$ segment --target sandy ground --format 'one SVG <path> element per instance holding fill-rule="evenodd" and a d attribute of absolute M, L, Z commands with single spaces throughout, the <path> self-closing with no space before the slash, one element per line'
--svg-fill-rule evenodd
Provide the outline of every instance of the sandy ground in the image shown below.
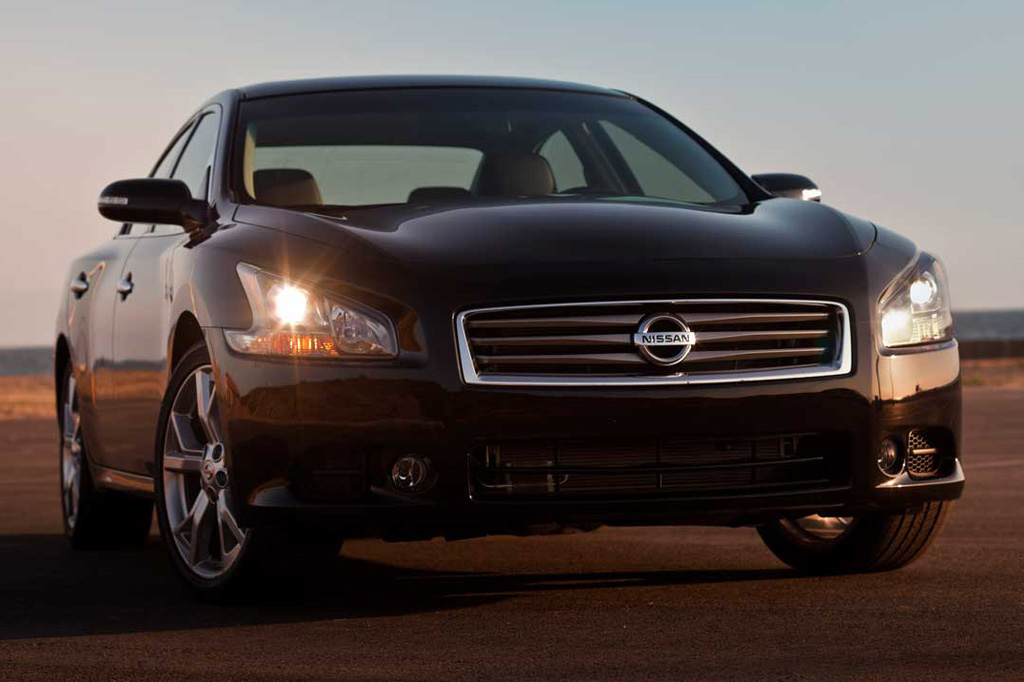
<path fill-rule="evenodd" d="M 10 419 L 0 422 L 0 680 L 356 680 L 596 679 L 803 680 L 1020 680 L 1024 665 L 1024 389 L 967 388 L 965 416 L 968 488 L 943 535 L 926 558 L 903 571 L 878 575 L 800 578 L 774 560 L 751 529 L 604 529 L 585 535 L 398 544 L 364 541 L 347 544 L 335 573 L 305 586 L 297 597 L 224 607 L 199 604 L 174 580 L 155 536 L 143 551 L 71 552 L 61 536 L 56 477 L 56 428 L 51 419 Z"/>

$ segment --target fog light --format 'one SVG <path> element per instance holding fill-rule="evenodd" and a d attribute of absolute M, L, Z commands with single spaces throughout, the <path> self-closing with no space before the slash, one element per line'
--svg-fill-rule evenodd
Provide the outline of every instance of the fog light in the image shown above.
<path fill-rule="evenodd" d="M 882 442 L 879 452 L 878 461 L 878 465 L 882 472 L 890 476 L 895 476 L 901 471 L 903 462 L 901 447 L 895 439 L 889 438 Z"/>
<path fill-rule="evenodd" d="M 391 483 L 394 488 L 402 492 L 413 493 L 421 492 L 431 485 L 431 469 L 429 459 L 415 455 L 405 455 L 397 459 L 394 463 L 391 470 Z"/>

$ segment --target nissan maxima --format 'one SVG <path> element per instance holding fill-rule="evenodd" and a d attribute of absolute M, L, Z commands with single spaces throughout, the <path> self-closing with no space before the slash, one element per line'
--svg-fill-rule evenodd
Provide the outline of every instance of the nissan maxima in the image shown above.
<path fill-rule="evenodd" d="M 113 182 L 98 197 L 99 213 L 119 224 L 114 236 L 70 265 L 55 338 L 62 510 L 66 532 L 74 548 L 142 543 L 150 531 L 153 508 L 175 572 L 202 595 L 223 597 L 277 566 L 334 556 L 345 538 L 448 539 L 618 526 L 703 524 L 755 527 L 773 553 L 798 570 L 817 573 L 894 570 L 918 558 L 935 538 L 963 488 L 959 362 L 943 265 L 896 232 L 828 207 L 813 181 L 791 174 L 746 175 L 707 142 L 657 106 L 626 92 L 558 82 L 470 77 L 377 77 L 272 83 L 226 91 L 201 106 L 171 140 L 147 177 Z"/>

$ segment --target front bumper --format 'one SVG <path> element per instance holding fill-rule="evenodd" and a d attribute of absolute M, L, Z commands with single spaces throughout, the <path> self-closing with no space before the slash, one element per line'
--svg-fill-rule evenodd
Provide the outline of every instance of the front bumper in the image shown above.
<path fill-rule="evenodd" d="M 228 444 L 234 497 L 248 501 L 241 515 L 250 526 L 296 518 L 308 523 L 330 523 L 349 534 L 401 538 L 519 532 L 551 524 L 661 525 L 678 524 L 754 524 L 782 515 L 805 514 L 850 515 L 902 509 L 931 500 L 958 498 L 963 490 L 960 443 L 961 394 L 956 342 L 924 353 L 864 356 L 849 376 L 743 385 L 625 388 L 492 388 L 464 386 L 453 361 L 401 367 L 272 361 L 240 356 L 228 350 L 219 329 L 210 329 L 207 336 L 218 378 L 221 417 Z M 533 439 L 605 438 L 623 440 L 698 434 L 711 438 L 759 437 L 774 433 L 841 433 L 848 445 L 849 468 L 843 481 L 792 490 L 717 493 L 712 489 L 638 497 L 611 494 L 578 499 L 480 499 L 472 494 L 468 456 L 485 443 L 527 436 Z M 885 476 L 875 463 L 880 442 L 889 436 L 905 440 L 911 429 L 934 429 L 948 435 L 950 467 L 942 476 L 925 480 Z M 394 458 L 411 452 L 431 458 L 438 482 L 423 496 L 403 496 L 388 486 L 387 473 Z"/>

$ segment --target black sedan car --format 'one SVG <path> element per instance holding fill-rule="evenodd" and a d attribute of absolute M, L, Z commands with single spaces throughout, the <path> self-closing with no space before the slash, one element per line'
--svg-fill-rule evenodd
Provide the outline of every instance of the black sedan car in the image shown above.
<path fill-rule="evenodd" d="M 99 212 L 121 224 L 115 236 L 71 265 L 56 335 L 63 510 L 67 534 L 75 547 L 142 542 L 148 533 L 154 505 L 170 559 L 183 579 L 203 595 L 223 596 L 275 565 L 335 554 L 344 538 L 427 539 L 639 525 L 717 524 L 754 526 L 782 561 L 809 572 L 885 570 L 904 566 L 926 550 L 962 490 L 959 363 L 942 264 L 896 233 L 823 205 L 816 185 L 797 175 L 747 176 L 688 128 L 648 102 L 623 92 L 557 82 L 463 77 L 379 77 L 271 83 L 224 92 L 203 105 L 173 138 L 147 178 L 113 182 L 99 196 Z"/>

